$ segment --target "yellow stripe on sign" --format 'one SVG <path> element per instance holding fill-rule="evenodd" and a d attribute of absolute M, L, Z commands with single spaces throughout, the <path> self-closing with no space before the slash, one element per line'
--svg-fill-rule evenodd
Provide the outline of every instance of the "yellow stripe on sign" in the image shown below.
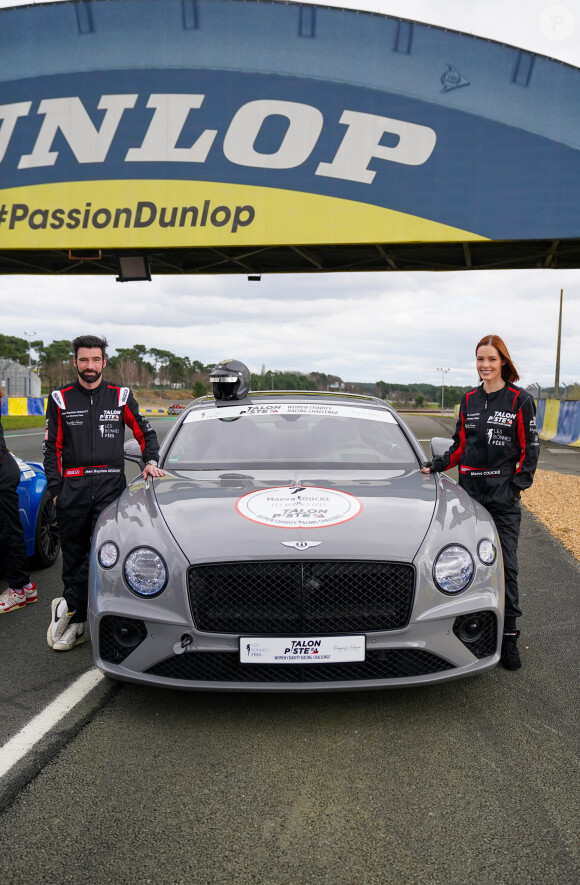
<path fill-rule="evenodd" d="M 8 210 L 0 228 L 0 248 L 125 248 L 271 245 L 284 244 L 478 241 L 488 239 L 477 234 L 430 220 L 364 203 L 281 189 L 196 181 L 124 180 L 49 184 L 0 191 L 0 200 Z"/>
<path fill-rule="evenodd" d="M 542 440 L 551 440 L 557 433 L 558 418 L 560 405 L 560 401 L 555 399 L 547 399 L 546 401 L 544 418 L 542 430 L 539 435 Z"/>
<path fill-rule="evenodd" d="M 28 416 L 28 401 L 27 397 L 8 397 L 8 416 Z"/>

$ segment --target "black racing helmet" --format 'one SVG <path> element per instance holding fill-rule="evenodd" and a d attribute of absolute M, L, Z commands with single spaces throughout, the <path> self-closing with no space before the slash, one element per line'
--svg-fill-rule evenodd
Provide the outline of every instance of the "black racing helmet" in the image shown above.
<path fill-rule="evenodd" d="M 214 396 L 216 400 L 239 400 L 245 398 L 249 392 L 251 380 L 250 372 L 246 365 L 237 360 L 231 359 L 224 359 L 212 371 L 210 377 L 210 382 L 212 383 Z"/>

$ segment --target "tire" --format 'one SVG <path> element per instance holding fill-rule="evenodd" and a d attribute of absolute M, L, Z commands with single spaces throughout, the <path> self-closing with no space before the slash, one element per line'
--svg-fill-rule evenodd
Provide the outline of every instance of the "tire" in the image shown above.
<path fill-rule="evenodd" d="M 60 550 L 59 532 L 57 523 L 55 505 L 49 493 L 46 489 L 39 505 L 36 523 L 35 538 L 35 544 L 33 562 L 36 567 L 46 568 L 55 563 Z"/>

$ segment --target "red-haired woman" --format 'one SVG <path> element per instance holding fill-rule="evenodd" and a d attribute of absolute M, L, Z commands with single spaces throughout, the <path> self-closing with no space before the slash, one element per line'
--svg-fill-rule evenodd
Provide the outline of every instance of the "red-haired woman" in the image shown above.
<path fill-rule="evenodd" d="M 20 521 L 17 488 L 20 481 L 20 468 L 6 447 L 2 425 L 0 419 L 0 561 L 9 584 L 8 588 L 0 594 L 0 614 L 23 608 L 29 603 L 37 601 L 36 585 L 30 582 L 24 536 Z M 0 402 L 2 397 L 2 391 L 0 387 Z"/>
<path fill-rule="evenodd" d="M 486 335 L 476 346 L 476 368 L 482 383 L 464 395 L 461 402 L 459 417 L 451 448 L 441 457 L 422 465 L 423 473 L 444 471 L 459 465 L 459 484 L 488 510 L 494 518 L 502 547 L 505 581 L 505 616 L 501 660 L 506 669 L 518 669 L 521 665 L 517 642 L 516 619 L 522 614 L 519 606 L 517 549 L 521 517 L 519 499 L 522 490 L 531 486 L 538 459 L 539 445 L 536 427 L 534 399 L 530 393 L 515 385 L 519 375 L 503 340 L 497 335 Z"/>

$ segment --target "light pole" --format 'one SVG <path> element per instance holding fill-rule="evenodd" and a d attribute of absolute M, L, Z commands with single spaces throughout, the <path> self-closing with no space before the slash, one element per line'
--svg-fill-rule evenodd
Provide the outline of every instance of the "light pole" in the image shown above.
<path fill-rule="evenodd" d="M 38 334 L 36 330 L 32 331 L 25 331 L 24 333 L 28 340 L 28 367 L 30 370 L 31 364 L 31 342 L 36 335 Z"/>
<path fill-rule="evenodd" d="M 554 397 L 559 399 L 559 387 L 560 365 L 561 334 L 562 320 L 563 290 L 561 288 L 560 294 L 559 313 L 556 360 L 554 390 Z"/>
<path fill-rule="evenodd" d="M 442 383 L 441 406 L 441 413 L 443 416 L 444 410 L 444 394 L 445 378 L 445 374 L 451 369 L 447 368 L 443 368 L 439 367 L 435 370 L 442 373 Z"/>

